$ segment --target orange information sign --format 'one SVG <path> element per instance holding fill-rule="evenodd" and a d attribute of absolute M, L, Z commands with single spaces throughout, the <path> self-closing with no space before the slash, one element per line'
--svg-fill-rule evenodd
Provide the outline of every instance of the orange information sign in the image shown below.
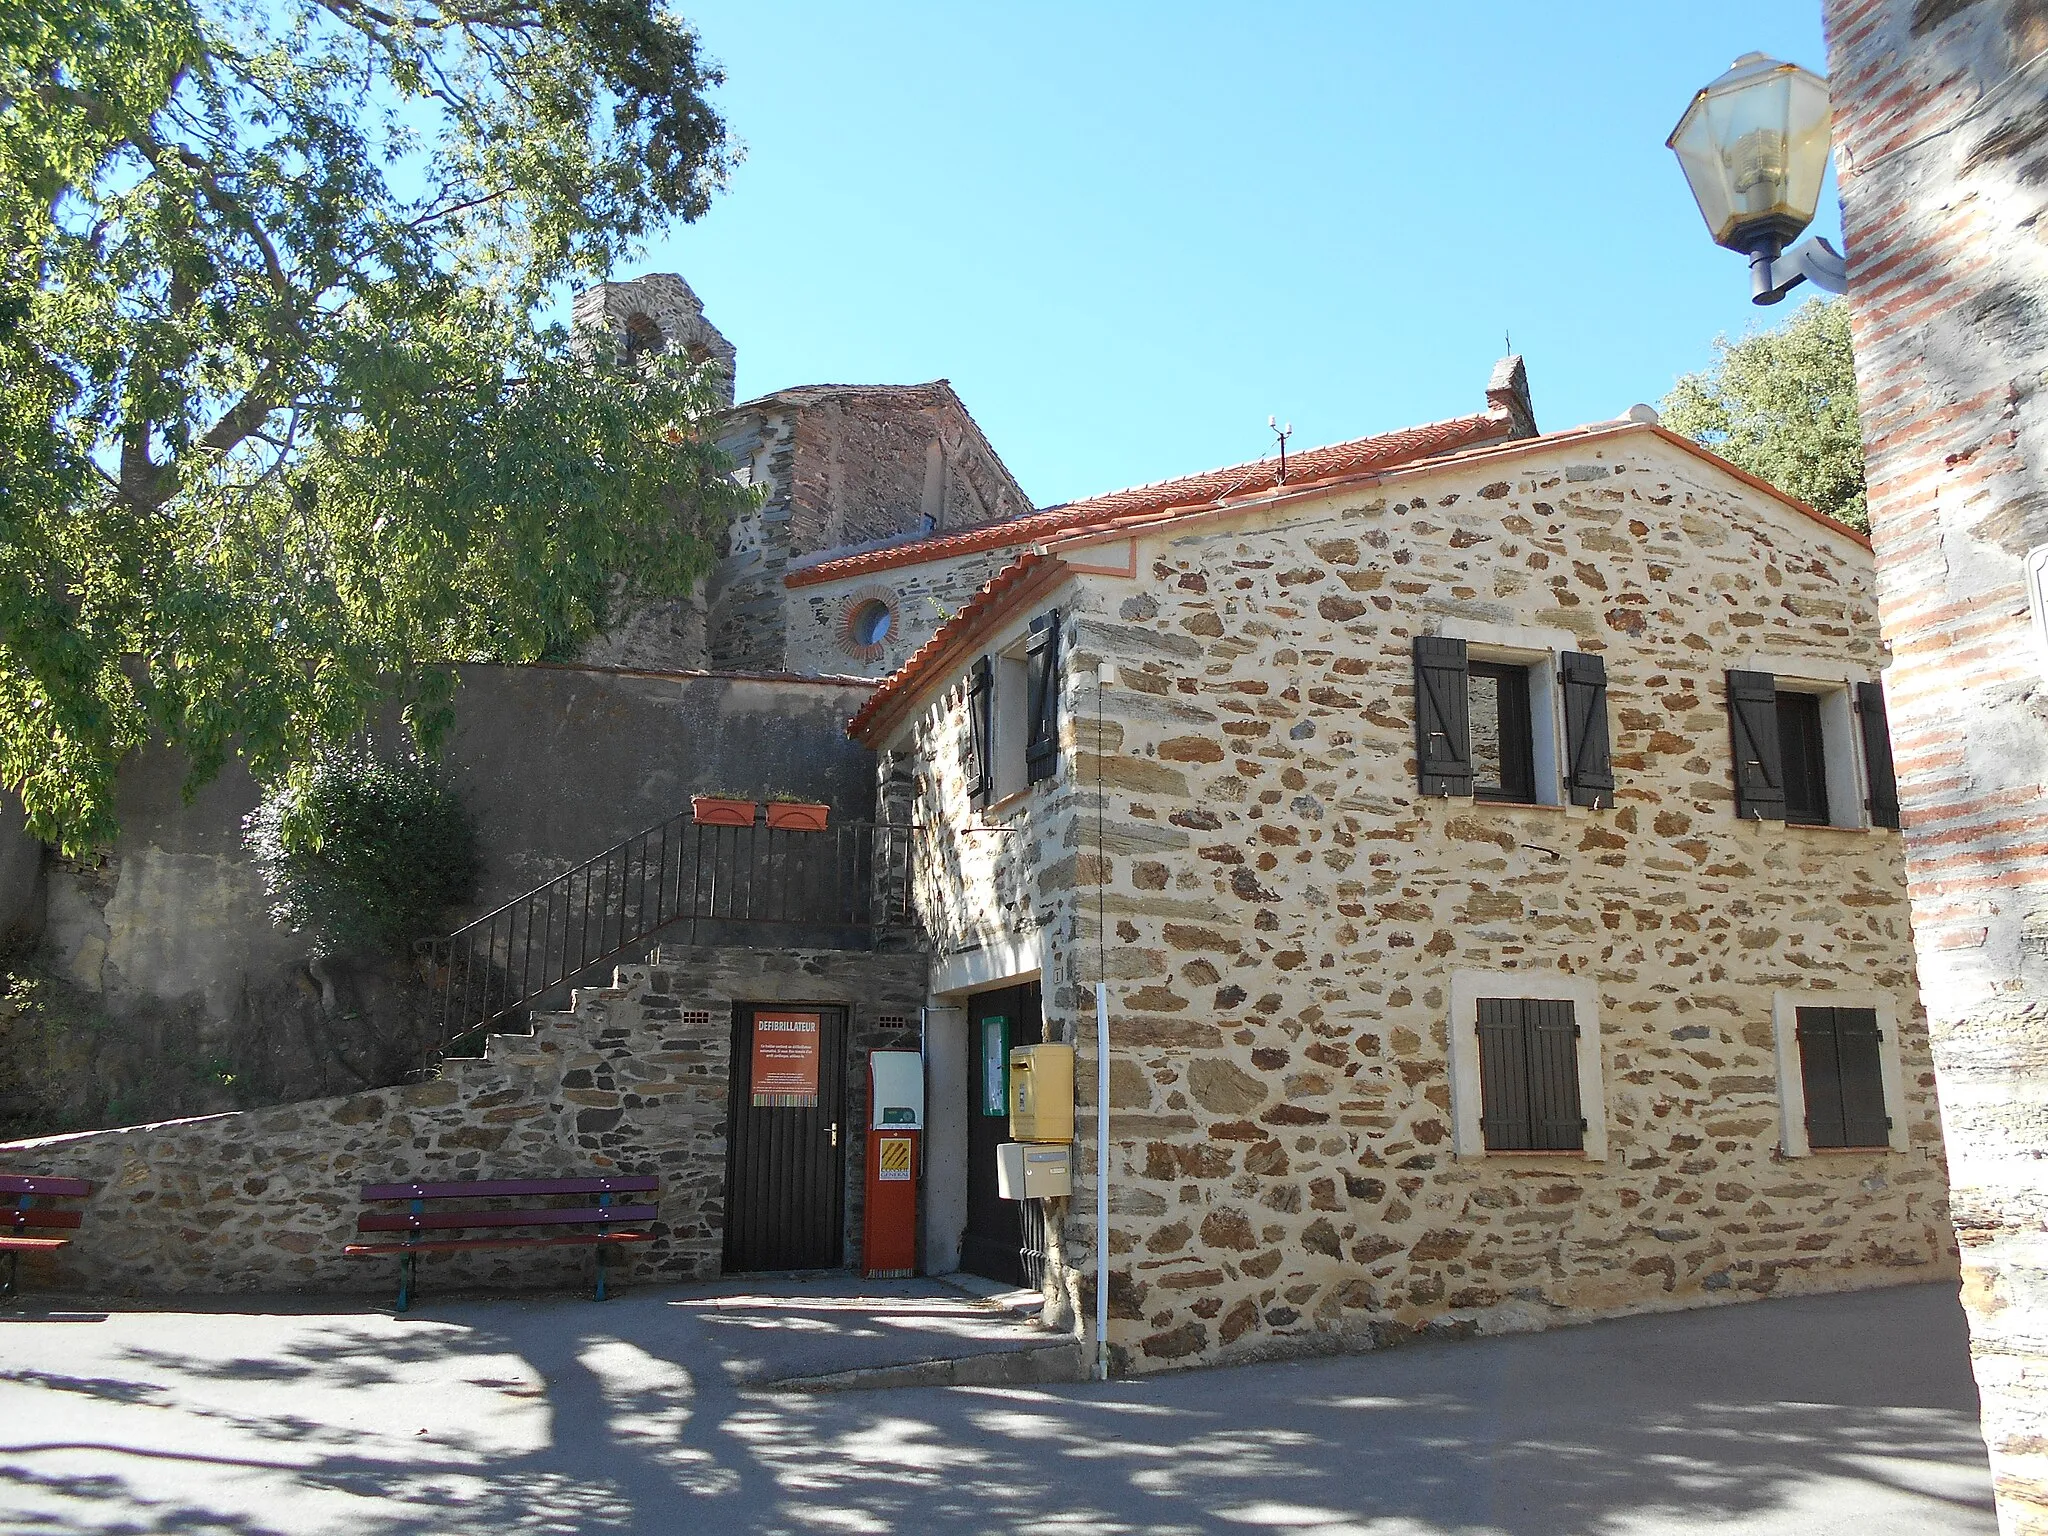
<path fill-rule="evenodd" d="M 751 1103 L 758 1107 L 813 1107 L 819 1103 L 821 1016 L 817 1011 L 785 1011 L 760 1011 L 754 1016 L 751 1061 Z"/>

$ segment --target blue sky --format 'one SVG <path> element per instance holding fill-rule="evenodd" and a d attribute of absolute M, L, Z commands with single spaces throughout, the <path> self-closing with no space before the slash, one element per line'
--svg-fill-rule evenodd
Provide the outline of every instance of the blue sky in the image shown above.
<path fill-rule="evenodd" d="M 1710 360 L 1713 336 L 1790 314 L 1751 307 L 1743 259 L 1712 247 L 1664 140 L 1693 91 L 1753 47 L 1824 71 L 1818 0 L 1289 5 L 761 4 L 761 0 L 676 0 L 730 76 L 718 99 L 748 156 L 706 218 L 659 241 L 630 269 L 681 271 L 738 350 L 742 397 L 797 383 L 951 380 L 1028 493 L 1041 504 L 1250 458 L 1270 451 L 1269 414 L 1294 423 L 1296 448 L 1472 411 L 1507 332 L 1528 361 L 1539 424 L 1550 429 L 1614 416 Z M 1831 180 L 1816 229 L 1840 242 Z"/>

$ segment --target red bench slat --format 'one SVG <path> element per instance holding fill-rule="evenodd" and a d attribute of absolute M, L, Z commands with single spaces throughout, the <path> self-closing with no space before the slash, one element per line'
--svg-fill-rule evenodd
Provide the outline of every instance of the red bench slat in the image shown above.
<path fill-rule="evenodd" d="M 47 1238 L 0 1236 L 0 1252 L 34 1252 L 53 1251 L 69 1244 L 73 1240 L 66 1238 Z"/>
<path fill-rule="evenodd" d="M 0 1174 L 0 1193 L 79 1197 L 90 1195 L 94 1186 L 90 1181 L 73 1178 Z"/>
<path fill-rule="evenodd" d="M 8 1209 L 0 1206 L 0 1227 L 18 1231 L 25 1228 L 66 1229 L 77 1229 L 82 1226 L 83 1212 L 48 1208 Z"/>
<path fill-rule="evenodd" d="M 411 1243 L 348 1244 L 343 1250 L 344 1256 L 389 1256 L 484 1247 L 607 1246 L 652 1240 L 654 1234 L 643 1232 L 604 1232 L 591 1234 L 518 1238 L 443 1239 Z"/>
<path fill-rule="evenodd" d="M 391 1183 L 362 1185 L 360 1198 L 367 1201 L 460 1198 L 516 1197 L 551 1195 L 654 1192 L 658 1187 L 658 1178 L 651 1176 L 593 1176 L 551 1180 L 522 1179 L 437 1183 Z"/>
<path fill-rule="evenodd" d="M 602 1224 L 653 1220 L 659 1212 L 653 1205 L 619 1205 L 608 1207 L 538 1209 L 440 1211 L 391 1213 L 373 1212 L 359 1216 L 358 1231 L 419 1231 L 473 1228 L 584 1224 Z"/>

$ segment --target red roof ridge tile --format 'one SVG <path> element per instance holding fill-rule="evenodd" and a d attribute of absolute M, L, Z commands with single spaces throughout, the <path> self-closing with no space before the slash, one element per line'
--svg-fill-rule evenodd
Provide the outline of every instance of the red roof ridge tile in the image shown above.
<path fill-rule="evenodd" d="M 786 573 L 784 585 L 798 588 L 985 550 L 1032 543 L 1056 535 L 1070 535 L 1141 514 L 1209 504 L 1221 498 L 1278 486 L 1279 461 L 1267 458 L 1109 492 L 949 534 L 826 560 Z M 1508 436 L 1515 428 L 1506 411 L 1490 410 L 1304 450 L 1288 457 L 1289 486 L 1297 483 L 1297 476 L 1318 479 L 1436 457 Z"/>

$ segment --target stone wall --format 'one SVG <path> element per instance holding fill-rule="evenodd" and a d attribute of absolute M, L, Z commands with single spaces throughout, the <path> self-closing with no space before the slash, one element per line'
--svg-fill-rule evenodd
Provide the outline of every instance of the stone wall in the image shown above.
<path fill-rule="evenodd" d="M 259 1111 L 0 1144 L 0 1166 L 10 1172 L 81 1177 L 96 1183 L 74 1244 L 55 1255 L 23 1261 L 27 1287 L 105 1294 L 383 1290 L 392 1284 L 396 1261 L 345 1261 L 365 1182 L 562 1176 L 599 1171 L 661 1178 L 654 1242 L 619 1251 L 614 1270 L 622 1279 L 677 1281 L 719 1274 L 725 1215 L 726 1105 L 735 1002 L 832 1002 L 850 1008 L 848 1092 L 864 1094 L 865 1050 L 912 1046 L 925 969 L 922 954 L 700 950 L 659 950 L 648 965 L 619 968 L 614 987 L 577 990 L 570 1012 L 538 1016 L 532 1035 L 493 1035 L 482 1058 L 448 1060 L 437 1080 Z M 530 1288 L 576 1284 L 589 1268 L 588 1254 L 506 1249 L 423 1260 L 423 1285 Z M 848 1263 L 859 1262 L 862 1142 L 857 1132 L 846 1139 Z"/>
<path fill-rule="evenodd" d="M 1920 965 L 1943 1101 L 1976 1369 L 2002 1524 L 2007 1530 L 2048 1531 L 2048 1257 L 2040 1245 L 2041 1175 L 2048 1137 L 2038 1108 L 2048 1068 L 2048 708 L 2044 708 L 2040 597 L 2029 594 L 2028 566 L 2048 543 L 2048 410 L 2040 390 L 2048 333 L 2048 269 L 2038 232 L 2048 196 L 2041 128 L 2048 119 L 2048 9 L 2035 0 L 1829 0 L 1824 4 L 1855 350 L 1884 627 L 1896 658 L 1890 681 Z"/>
<path fill-rule="evenodd" d="M 711 664 L 729 668 L 812 670 L 787 648 L 784 576 L 792 561 L 806 555 L 949 531 L 1027 513 L 1030 503 L 944 380 L 921 386 L 814 386 L 791 389 L 744 404 L 735 413 L 720 443 L 764 495 L 760 508 L 729 529 L 727 553 L 706 583 Z M 848 666 L 828 650 L 820 655 L 819 671 L 875 675 L 867 665 Z"/>
<path fill-rule="evenodd" d="M 785 596 L 786 663 L 793 671 L 818 673 L 835 672 L 879 678 L 892 674 L 986 583 L 1019 554 L 1015 546 L 1004 546 L 946 558 L 910 563 L 843 580 L 789 587 Z M 853 613 L 872 600 L 887 604 L 891 615 L 890 630 L 879 646 L 862 646 L 849 629 Z"/>
<path fill-rule="evenodd" d="M 1938 1108 L 1918 1005 L 1898 834 L 1736 820 L 1723 672 L 1761 666 L 1848 681 L 1880 671 L 1869 552 L 1642 427 L 1492 454 L 1142 540 L 1136 581 L 1081 576 L 1039 605 L 1063 607 L 1069 622 L 1060 776 L 986 818 L 1017 830 L 993 835 L 965 805 L 958 687 L 937 696 L 906 736 L 925 784 L 919 822 L 959 830 L 923 899 L 938 951 L 1042 927 L 1049 1023 L 1080 1046 L 1081 1099 L 1092 1100 L 1092 984 L 1106 965 L 1112 994 L 1112 1337 L 1131 1370 L 1377 1342 L 1421 1329 L 1518 1329 L 1570 1318 L 1953 1274 Z M 1463 627 L 1603 655 L 1608 669 L 1617 803 L 1607 810 L 1417 798 L 1410 638 Z M 1477 1136 L 1477 1065 L 1463 1066 L 1472 997 L 1525 994 L 1571 998 L 1592 1042 L 1586 1154 L 1486 1154 Z M 1800 1000 L 1874 1006 L 1890 1021 L 1892 1149 L 1802 1156 L 1780 1022 Z M 1084 1108 L 1072 1210 L 1062 1233 L 1069 1305 L 1089 1317 L 1094 1155 Z M 1105 656 L 1117 667 L 1097 736 L 1094 670 Z"/>
<path fill-rule="evenodd" d="M 122 834 L 108 852 L 86 860 L 49 862 L 46 948 L 54 968 L 124 1018 L 149 1012 L 187 1040 L 190 1058 L 223 1061 L 259 1103 L 367 1086 L 347 1064 L 367 1065 L 361 1048 L 388 1036 L 403 1047 L 404 974 L 380 963 L 314 959 L 312 938 L 273 926 L 260 873 L 242 849 L 242 819 L 257 803 L 258 789 L 237 762 L 186 800 L 181 759 L 152 749 L 126 763 L 117 788 Z M 451 926 L 532 888 L 642 829 L 687 810 L 690 793 L 722 788 L 762 796 L 782 790 L 826 801 L 840 820 L 870 820 L 874 810 L 873 758 L 845 737 L 843 721 L 868 692 L 863 685 L 783 679 L 635 674 L 588 667 L 464 667 L 445 764 L 477 823 L 484 868 L 474 902 L 448 916 Z"/>

